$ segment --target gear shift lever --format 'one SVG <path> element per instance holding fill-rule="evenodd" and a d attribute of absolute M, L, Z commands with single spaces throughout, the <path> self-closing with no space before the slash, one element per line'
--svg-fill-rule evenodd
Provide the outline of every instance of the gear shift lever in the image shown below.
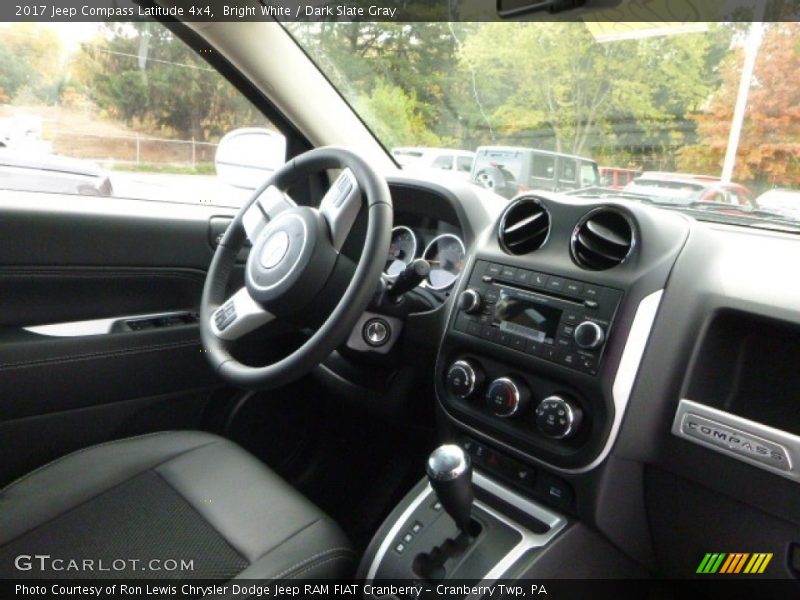
<path fill-rule="evenodd" d="M 474 499 L 472 485 L 472 470 L 469 456 L 460 446 L 449 444 L 440 446 L 431 453 L 426 464 L 426 470 L 431 485 L 443 507 L 453 519 L 462 532 L 468 535 L 468 526 L 470 522 L 472 504 Z"/>

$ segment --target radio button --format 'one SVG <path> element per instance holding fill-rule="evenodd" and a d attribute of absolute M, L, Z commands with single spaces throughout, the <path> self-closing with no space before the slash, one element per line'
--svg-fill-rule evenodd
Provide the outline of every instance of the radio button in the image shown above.
<path fill-rule="evenodd" d="M 592 321 L 584 321 L 575 328 L 574 337 L 575 342 L 580 349 L 595 349 L 601 347 L 605 340 L 605 332 L 601 326 Z"/>
<path fill-rule="evenodd" d="M 532 272 L 530 283 L 535 287 L 543 288 L 546 287 L 549 277 L 548 275 L 541 273 L 536 272 Z"/>
<path fill-rule="evenodd" d="M 578 356 L 578 367 L 582 370 L 588 373 L 593 374 L 597 374 L 597 362 L 598 364 L 597 357 L 580 354 Z"/>
<path fill-rule="evenodd" d="M 559 331 L 559 335 L 563 337 L 567 337 L 571 338 L 574 334 L 575 328 L 571 325 L 562 325 Z"/>
<path fill-rule="evenodd" d="M 546 288 L 551 291 L 564 292 L 566 280 L 562 278 L 558 277 L 550 277 L 546 285 Z"/>
<path fill-rule="evenodd" d="M 579 367 L 578 366 L 578 357 L 575 353 L 571 352 L 567 352 L 561 356 L 560 362 L 567 366 L 575 368 Z"/>
<path fill-rule="evenodd" d="M 581 296 L 584 290 L 584 284 L 576 281 L 570 280 L 566 280 L 564 291 L 574 296 Z"/>
<path fill-rule="evenodd" d="M 599 300 L 601 293 L 601 288 L 591 285 L 587 284 L 583 291 L 583 296 L 588 299 L 595 300 Z"/>
<path fill-rule="evenodd" d="M 502 279 L 513 281 L 516 275 L 517 269 L 512 267 L 507 266 L 503 266 L 500 275 Z"/>
<path fill-rule="evenodd" d="M 565 310 L 563 317 L 563 321 L 571 325 L 576 325 L 581 319 L 582 321 L 582 316 L 577 312 L 569 310 Z"/>
<path fill-rule="evenodd" d="M 476 321 L 472 321 L 468 323 L 466 333 L 476 337 L 480 337 L 481 327 L 481 323 Z"/>
<path fill-rule="evenodd" d="M 525 352 L 532 355 L 537 356 L 542 356 L 544 347 L 542 343 L 532 340 L 528 340 L 525 348 Z"/>
<path fill-rule="evenodd" d="M 527 342 L 526 338 L 516 335 L 512 336 L 511 346 L 512 348 L 521 352 L 524 352 L 526 347 Z"/>
<path fill-rule="evenodd" d="M 502 266 L 498 264 L 494 263 L 490 263 L 486 268 L 485 275 L 492 277 L 497 277 L 501 274 L 502 270 Z"/>
<path fill-rule="evenodd" d="M 481 330 L 480 337 L 488 341 L 496 342 L 498 334 L 498 329 L 490 326 L 491 325 L 484 325 Z"/>
<path fill-rule="evenodd" d="M 515 277 L 515 281 L 522 284 L 529 284 L 531 281 L 533 273 L 531 271 L 524 269 L 518 269 Z"/>
<path fill-rule="evenodd" d="M 458 300 L 458 305 L 460 310 L 468 314 L 474 314 L 479 312 L 482 307 L 482 299 L 481 295 L 476 289 L 468 288 L 461 293 Z"/>

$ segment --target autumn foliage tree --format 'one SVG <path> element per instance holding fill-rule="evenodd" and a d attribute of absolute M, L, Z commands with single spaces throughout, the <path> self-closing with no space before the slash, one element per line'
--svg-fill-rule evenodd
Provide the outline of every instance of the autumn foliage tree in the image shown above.
<path fill-rule="evenodd" d="M 800 185 L 800 88 L 793 74 L 800 70 L 800 24 L 791 22 L 768 24 L 757 58 L 740 142 L 737 154 L 734 180 L 749 184 L 758 189 L 795 186 Z M 739 84 L 744 53 L 741 49 L 728 57 L 723 67 L 723 84 L 711 98 L 706 109 L 693 117 L 697 124 L 699 143 L 680 149 L 678 163 L 682 170 L 718 175 L 721 171 L 728 140 Z"/>

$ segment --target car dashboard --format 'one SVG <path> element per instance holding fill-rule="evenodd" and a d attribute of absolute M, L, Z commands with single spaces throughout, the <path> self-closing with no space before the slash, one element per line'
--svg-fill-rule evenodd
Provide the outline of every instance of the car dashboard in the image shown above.
<path fill-rule="evenodd" d="M 710 547 L 753 544 L 753 529 L 739 527 L 743 519 L 762 525 L 758 537 L 766 550 L 784 554 L 781 568 L 791 570 L 790 556 L 800 536 L 796 481 L 800 475 L 800 421 L 797 417 L 797 365 L 800 361 L 800 285 L 787 267 L 800 259 L 800 240 L 795 235 L 695 220 L 683 214 L 621 199 L 588 200 L 555 194 L 526 194 L 508 203 L 454 184 L 390 182 L 397 217 L 387 270 L 398 257 L 430 257 L 426 249 L 442 236 L 463 242 L 464 254 L 451 286 L 440 291 L 441 307 L 409 318 L 405 329 L 414 352 L 427 343 L 435 353 L 434 388 L 439 436 L 465 446 L 478 469 L 525 495 L 597 528 L 620 548 L 672 576 L 684 577 L 696 557 Z M 673 510 L 690 497 L 692 510 Z M 421 200 L 418 191 L 427 187 L 430 197 Z"/>

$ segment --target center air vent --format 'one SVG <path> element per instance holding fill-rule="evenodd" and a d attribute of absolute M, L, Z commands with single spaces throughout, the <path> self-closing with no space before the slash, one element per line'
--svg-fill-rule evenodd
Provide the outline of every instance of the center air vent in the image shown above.
<path fill-rule="evenodd" d="M 518 255 L 526 254 L 535 251 L 543 245 L 548 236 L 550 225 L 550 218 L 548 213 L 538 200 L 533 198 L 521 198 L 511 203 L 506 209 L 501 219 L 498 234 L 499 241 L 503 249 L 509 254 Z"/>
<path fill-rule="evenodd" d="M 618 210 L 607 208 L 601 208 L 584 217 L 575 229 L 572 239 L 572 250 L 573 256 L 577 263 L 588 269 L 595 270 L 605 270 L 621 264 L 631 251 L 634 241 L 634 231 L 630 220 Z"/>

